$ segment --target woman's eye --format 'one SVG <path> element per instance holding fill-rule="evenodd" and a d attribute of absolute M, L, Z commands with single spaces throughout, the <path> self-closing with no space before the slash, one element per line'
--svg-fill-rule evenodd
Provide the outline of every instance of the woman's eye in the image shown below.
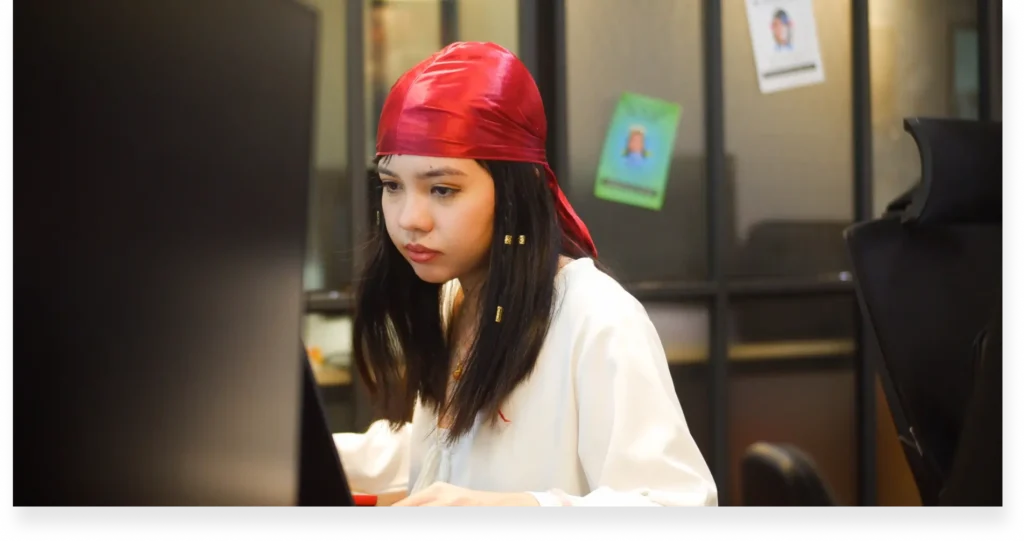
<path fill-rule="evenodd" d="M 448 197 L 455 194 L 456 190 L 452 188 L 448 187 L 440 186 L 434 186 L 432 189 L 433 193 L 441 197 Z"/>
<path fill-rule="evenodd" d="M 398 191 L 399 187 L 398 183 L 391 181 L 382 181 L 383 189 L 387 192 L 393 192 Z"/>

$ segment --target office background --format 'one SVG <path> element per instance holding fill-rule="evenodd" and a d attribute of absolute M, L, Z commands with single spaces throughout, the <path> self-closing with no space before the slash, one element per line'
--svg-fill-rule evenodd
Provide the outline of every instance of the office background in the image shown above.
<path fill-rule="evenodd" d="M 921 174 L 916 147 L 901 125 L 906 116 L 1001 119 L 1001 7 L 995 0 L 813 0 L 826 82 L 770 95 L 759 92 L 743 0 L 303 0 L 321 13 L 315 148 L 305 282 L 307 305 L 304 336 L 327 401 L 334 431 L 361 430 L 372 419 L 365 392 L 349 372 L 351 293 L 359 239 L 367 223 L 367 171 L 373 155 L 377 115 L 389 87 L 402 72 L 446 44 L 458 40 L 493 40 L 517 53 L 536 76 L 549 118 L 549 159 L 572 203 L 591 229 L 606 265 L 646 306 L 664 342 L 676 387 L 692 430 L 719 483 L 721 504 L 739 504 L 739 461 L 745 448 L 758 441 L 793 443 L 811 455 L 841 505 L 914 505 L 920 503 L 872 368 L 874 350 L 860 323 L 841 231 L 852 223 L 880 215 L 887 203 L 912 186 Z M 663 209 L 657 213 L 594 198 L 593 186 L 605 131 L 621 92 L 635 92 L 682 104 L 682 112 Z"/>

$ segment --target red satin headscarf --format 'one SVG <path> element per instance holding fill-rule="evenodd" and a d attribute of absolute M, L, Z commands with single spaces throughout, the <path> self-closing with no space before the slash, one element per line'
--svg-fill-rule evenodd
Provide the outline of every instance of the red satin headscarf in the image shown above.
<path fill-rule="evenodd" d="M 545 146 L 547 127 L 542 101 L 537 86 L 524 64 L 508 50 L 492 43 L 458 42 L 450 45 L 421 62 L 398 79 L 384 103 L 377 136 L 377 156 L 400 154 L 486 160 L 501 160 L 533 163 L 544 166 L 549 187 L 553 193 L 562 229 L 579 246 L 596 257 L 596 248 L 586 226 L 571 207 L 546 160 Z"/>

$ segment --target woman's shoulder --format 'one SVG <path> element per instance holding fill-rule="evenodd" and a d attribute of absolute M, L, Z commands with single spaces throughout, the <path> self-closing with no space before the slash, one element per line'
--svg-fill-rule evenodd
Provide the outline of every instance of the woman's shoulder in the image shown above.
<path fill-rule="evenodd" d="M 593 260 L 585 258 L 572 261 L 563 267 L 556 278 L 556 318 L 564 318 L 589 326 L 615 325 L 626 319 L 638 318 L 647 319 L 647 314 L 642 304 L 617 281 L 596 266 Z"/>
<path fill-rule="evenodd" d="M 569 357 L 576 360 L 569 364 L 577 371 L 580 363 L 610 363 L 615 366 L 624 363 L 633 367 L 666 362 L 663 347 L 657 331 L 644 306 L 614 278 L 601 270 L 590 260 L 580 259 L 566 266 L 560 274 L 556 288 L 559 298 L 549 334 L 556 343 L 572 352 Z"/>

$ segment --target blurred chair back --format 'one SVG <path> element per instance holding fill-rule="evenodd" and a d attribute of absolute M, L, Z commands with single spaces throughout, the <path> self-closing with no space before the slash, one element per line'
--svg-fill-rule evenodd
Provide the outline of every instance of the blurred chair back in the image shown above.
<path fill-rule="evenodd" d="M 831 491 L 818 473 L 816 465 L 809 457 L 795 446 L 759 442 L 750 446 L 745 453 L 741 465 L 742 501 L 744 506 L 831 506 L 835 505 Z"/>
<path fill-rule="evenodd" d="M 922 162 L 922 179 L 902 212 L 894 212 L 881 219 L 855 225 L 846 231 L 858 296 L 871 333 L 878 343 L 882 362 L 878 368 L 899 435 L 924 504 L 937 506 L 956 460 L 958 443 L 975 390 L 977 343 L 1001 312 L 1001 125 L 961 120 L 911 119 L 904 124 L 919 146 Z M 976 443 L 989 447 L 1002 439 L 1000 429 Z M 974 463 L 972 472 L 986 466 Z"/>

